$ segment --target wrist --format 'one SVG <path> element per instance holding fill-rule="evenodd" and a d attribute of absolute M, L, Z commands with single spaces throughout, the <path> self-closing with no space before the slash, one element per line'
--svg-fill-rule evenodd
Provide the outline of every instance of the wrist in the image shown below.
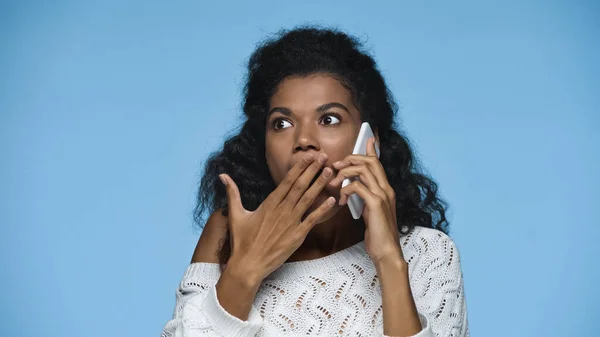
<path fill-rule="evenodd" d="M 402 252 L 393 252 L 377 258 L 373 261 L 377 271 L 391 270 L 408 273 L 408 264 L 403 257 Z"/>
<path fill-rule="evenodd" d="M 220 306 L 228 313 L 233 316 L 238 318 L 243 321 L 247 321 L 252 309 L 252 304 L 260 287 L 260 281 L 254 278 L 245 275 L 243 270 L 230 262 L 223 271 L 215 286 L 217 300 Z"/>
<path fill-rule="evenodd" d="M 223 273 L 227 278 L 231 278 L 233 280 L 241 286 L 247 289 L 258 289 L 264 278 L 262 275 L 255 270 L 247 267 L 253 264 L 247 263 L 239 262 L 234 259 L 230 259 L 225 268 Z"/>
<path fill-rule="evenodd" d="M 379 263 L 375 264 L 376 270 L 383 293 L 397 292 L 399 291 L 404 292 L 404 290 L 410 287 L 410 279 L 408 269 L 408 264 L 402 257 L 398 258 L 389 257 L 387 258 L 381 259 Z"/>

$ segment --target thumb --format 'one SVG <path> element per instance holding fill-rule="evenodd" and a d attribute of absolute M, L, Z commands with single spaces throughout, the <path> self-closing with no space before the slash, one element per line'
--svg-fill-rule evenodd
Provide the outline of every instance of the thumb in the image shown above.
<path fill-rule="evenodd" d="M 228 202 L 228 208 L 230 215 L 238 215 L 245 210 L 242 204 L 239 190 L 236 184 L 233 180 L 229 175 L 223 173 L 219 175 L 219 178 L 224 185 L 226 190 Z"/>

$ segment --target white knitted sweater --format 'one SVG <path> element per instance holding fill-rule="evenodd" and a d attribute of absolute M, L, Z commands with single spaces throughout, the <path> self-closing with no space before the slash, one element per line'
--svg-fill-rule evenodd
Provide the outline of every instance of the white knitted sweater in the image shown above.
<path fill-rule="evenodd" d="M 205 336 L 209 337 L 256 336 L 384 336 L 383 327 L 381 290 L 375 268 L 364 247 L 364 241 L 329 256 L 313 260 L 285 263 L 262 282 L 247 321 L 243 321 L 231 315 L 220 306 L 216 296 L 215 285 L 220 275 L 219 265 L 211 263 L 193 263 L 186 270 L 177 292 L 173 319 L 166 324 L 162 333 L 163 337 L 190 337 Z M 462 275 L 458 251 L 453 241 L 442 232 L 417 226 L 413 231 L 400 239 L 404 256 L 409 266 L 410 285 L 423 328 L 416 336 L 421 337 L 448 336 L 458 337 L 469 336 Z"/>

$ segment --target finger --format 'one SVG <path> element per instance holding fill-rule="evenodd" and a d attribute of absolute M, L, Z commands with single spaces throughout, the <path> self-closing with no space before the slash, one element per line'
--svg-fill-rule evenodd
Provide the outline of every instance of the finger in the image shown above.
<path fill-rule="evenodd" d="M 335 163 L 333 165 L 335 168 L 341 171 L 346 167 L 350 167 L 358 165 L 367 165 L 370 169 L 376 179 L 378 184 L 385 193 L 387 197 L 391 204 L 395 204 L 395 192 L 388 180 L 383 166 L 377 157 L 370 156 L 356 155 L 350 155 L 343 160 Z"/>
<path fill-rule="evenodd" d="M 342 170 L 338 174 L 336 178 L 335 186 L 342 183 L 344 179 L 349 178 L 358 177 L 360 182 L 366 186 L 368 190 L 375 194 L 381 198 L 386 199 L 388 198 L 386 191 L 380 186 L 376 178 L 370 169 L 365 165 L 358 166 L 352 166 Z"/>
<path fill-rule="evenodd" d="M 277 205 L 281 203 L 281 202 L 286 196 L 296 181 L 301 175 L 315 160 L 315 156 L 312 154 L 307 154 L 297 163 L 292 167 L 283 180 L 277 187 L 269 196 L 267 199 L 274 202 Z"/>
<path fill-rule="evenodd" d="M 343 160 L 333 163 L 333 166 L 337 169 L 341 169 L 352 165 L 356 165 L 365 164 L 372 165 L 380 163 L 378 158 L 376 157 L 364 155 L 356 154 L 347 155 Z"/>
<path fill-rule="evenodd" d="M 346 205 L 349 196 L 355 193 L 363 199 L 367 205 L 373 207 L 381 205 L 382 207 L 384 204 L 384 200 L 380 197 L 369 190 L 364 184 L 359 181 L 354 181 L 340 190 L 340 196 L 339 205 Z"/>
<path fill-rule="evenodd" d="M 314 201 L 324 188 L 330 180 L 334 177 L 332 168 L 326 167 L 318 178 L 313 185 L 309 187 L 307 191 L 304 193 L 296 205 L 293 212 L 294 217 L 301 218 L 313 203 Z"/>
<path fill-rule="evenodd" d="M 371 189 L 380 188 L 377 180 L 367 165 L 359 165 L 355 166 L 350 166 L 343 169 L 338 172 L 336 176 L 329 184 L 331 186 L 336 186 L 341 185 L 344 179 L 349 179 L 355 177 L 359 177 L 368 188 Z"/>
<path fill-rule="evenodd" d="M 377 157 L 377 153 L 375 147 L 375 143 L 376 139 L 373 137 L 369 139 L 369 140 L 367 143 L 366 155 L 372 157 Z"/>
<path fill-rule="evenodd" d="M 222 174 L 218 177 L 225 186 L 227 196 L 228 204 L 228 210 L 230 215 L 234 216 L 239 214 L 245 210 L 242 204 L 239 190 L 236 184 L 230 176 L 226 174 Z"/>
<path fill-rule="evenodd" d="M 364 165 L 358 166 L 352 166 L 345 169 L 339 172 L 334 181 L 331 182 L 330 185 L 335 186 L 340 186 L 344 179 L 348 179 L 358 177 L 363 184 L 373 193 L 377 195 L 382 198 L 387 198 L 387 194 L 381 187 L 378 183 L 375 177 L 371 171 L 368 167 Z"/>
<path fill-rule="evenodd" d="M 285 197 L 281 204 L 289 205 L 290 209 L 294 208 L 302 196 L 306 191 L 316 175 L 321 169 L 324 164 L 327 160 L 327 155 L 323 153 L 318 156 L 317 160 L 314 160 L 304 171 L 298 179 L 294 183 Z"/>
<path fill-rule="evenodd" d="M 370 168 L 377 180 L 380 186 L 385 189 L 389 183 L 384 169 L 381 163 L 377 157 L 361 155 L 349 155 L 341 161 L 339 161 L 333 164 L 334 168 L 338 170 L 342 170 L 343 168 L 355 165 L 366 165 Z"/>
<path fill-rule="evenodd" d="M 303 236 L 305 237 L 308 233 L 326 213 L 334 207 L 336 201 L 334 197 L 329 197 L 326 201 L 321 204 L 318 208 L 313 211 L 302 221 L 298 227 L 298 229 Z"/>

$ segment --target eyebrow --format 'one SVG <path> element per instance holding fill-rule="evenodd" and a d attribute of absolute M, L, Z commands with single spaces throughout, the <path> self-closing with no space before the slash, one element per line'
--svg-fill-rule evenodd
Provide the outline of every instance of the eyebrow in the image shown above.
<path fill-rule="evenodd" d="M 338 102 L 332 102 L 321 105 L 315 110 L 320 113 L 323 113 L 328 110 L 335 107 L 335 108 L 339 108 L 345 111 L 349 114 L 350 114 L 350 112 L 348 108 L 342 104 Z M 269 111 L 268 116 L 269 116 L 274 113 L 277 112 L 281 113 L 286 116 L 291 116 L 292 112 L 289 108 L 281 107 L 275 107 Z"/>
<path fill-rule="evenodd" d="M 350 112 L 348 108 L 342 104 L 338 102 L 332 102 L 322 105 L 316 109 L 316 111 L 322 113 L 332 108 L 336 107 L 346 111 L 349 115 L 350 113 Z"/>

